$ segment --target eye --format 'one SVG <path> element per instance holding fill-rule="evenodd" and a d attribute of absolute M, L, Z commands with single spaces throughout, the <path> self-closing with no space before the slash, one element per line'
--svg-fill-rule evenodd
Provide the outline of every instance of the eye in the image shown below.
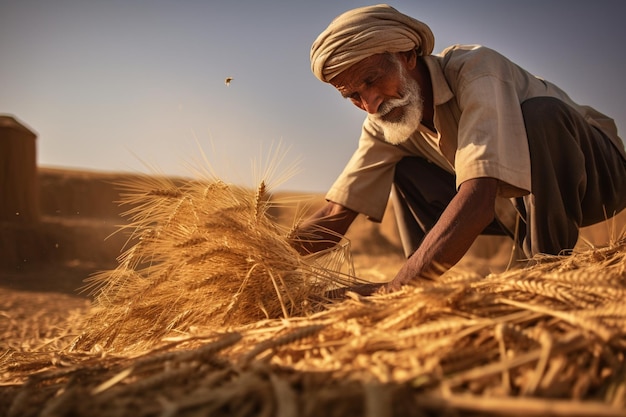
<path fill-rule="evenodd" d="M 365 79 L 363 84 L 364 84 L 365 87 L 370 87 L 372 86 L 378 81 L 379 77 L 375 77 L 373 76 Z"/>
<path fill-rule="evenodd" d="M 361 100 L 360 94 L 356 92 L 353 93 L 346 97 L 354 102 L 357 102 Z"/>
<path fill-rule="evenodd" d="M 345 99 L 348 99 L 354 102 L 356 101 L 360 101 L 361 98 L 359 93 L 357 91 L 349 92 L 345 91 L 347 92 L 340 92 L 342 97 Z"/>

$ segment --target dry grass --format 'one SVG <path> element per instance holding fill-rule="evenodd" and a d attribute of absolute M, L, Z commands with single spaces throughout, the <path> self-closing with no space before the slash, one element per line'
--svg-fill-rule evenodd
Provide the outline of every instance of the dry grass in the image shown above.
<path fill-rule="evenodd" d="M 351 280 L 349 246 L 317 258 L 302 258 L 288 245 L 289 232 L 267 214 L 272 202 L 264 181 L 255 189 L 246 189 L 215 181 L 194 181 L 180 186 L 160 177 L 150 177 L 125 185 L 132 244 L 120 259 L 119 268 L 92 277 L 90 285 L 97 294 L 93 308 L 80 325 L 83 334 L 62 349 L 40 340 L 35 351 L 28 345 L 9 345 L 0 362 L 0 412 L 10 416 L 227 416 L 357 416 L 496 415 L 623 416 L 626 412 L 626 239 L 613 241 L 608 247 L 582 250 L 565 257 L 536 257 L 527 267 L 483 276 L 472 272 L 452 271 L 435 283 L 406 287 L 396 293 L 364 297 L 349 292 L 345 300 L 333 303 L 323 297 L 328 289 Z"/>

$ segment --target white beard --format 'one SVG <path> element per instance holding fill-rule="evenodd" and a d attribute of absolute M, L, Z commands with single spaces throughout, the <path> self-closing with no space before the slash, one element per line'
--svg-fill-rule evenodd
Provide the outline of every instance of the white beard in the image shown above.
<path fill-rule="evenodd" d="M 377 113 L 369 116 L 369 118 L 382 128 L 385 141 L 395 145 L 399 144 L 407 140 L 418 128 L 421 122 L 423 115 L 423 102 L 419 85 L 415 80 L 407 75 L 405 70 L 398 61 L 399 72 L 404 85 L 401 98 L 388 100 L 382 103 Z M 391 121 L 385 119 L 385 115 L 398 107 L 402 107 L 403 113 L 399 120 Z"/>

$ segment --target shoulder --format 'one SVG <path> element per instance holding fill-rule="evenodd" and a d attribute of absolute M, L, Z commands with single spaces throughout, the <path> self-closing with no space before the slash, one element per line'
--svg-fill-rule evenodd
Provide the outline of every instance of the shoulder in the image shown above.
<path fill-rule="evenodd" d="M 447 77 L 451 77 L 456 78 L 461 76 L 466 79 L 489 75 L 501 75 L 505 76 L 517 67 L 510 60 L 498 52 L 490 48 L 480 45 L 453 45 L 443 50 L 438 56 L 443 70 Z"/>
<path fill-rule="evenodd" d="M 447 47 L 437 55 L 441 58 L 443 62 L 450 63 L 487 59 L 492 60 L 497 60 L 506 59 L 503 55 L 491 48 L 481 45 L 464 45 L 458 44 Z"/>

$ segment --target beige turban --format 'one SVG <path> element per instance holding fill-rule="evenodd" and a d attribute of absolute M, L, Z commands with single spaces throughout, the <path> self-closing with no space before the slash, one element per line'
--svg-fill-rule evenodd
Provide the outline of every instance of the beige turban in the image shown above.
<path fill-rule="evenodd" d="M 321 33 L 312 45 L 310 57 L 312 72 L 322 81 L 327 82 L 352 65 L 372 55 L 387 52 L 401 52 L 416 49 L 420 55 L 430 55 L 434 47 L 434 35 L 426 24 L 399 12 L 395 9 L 385 4 L 374 5 L 348 11 L 334 19 L 325 31 Z"/>

